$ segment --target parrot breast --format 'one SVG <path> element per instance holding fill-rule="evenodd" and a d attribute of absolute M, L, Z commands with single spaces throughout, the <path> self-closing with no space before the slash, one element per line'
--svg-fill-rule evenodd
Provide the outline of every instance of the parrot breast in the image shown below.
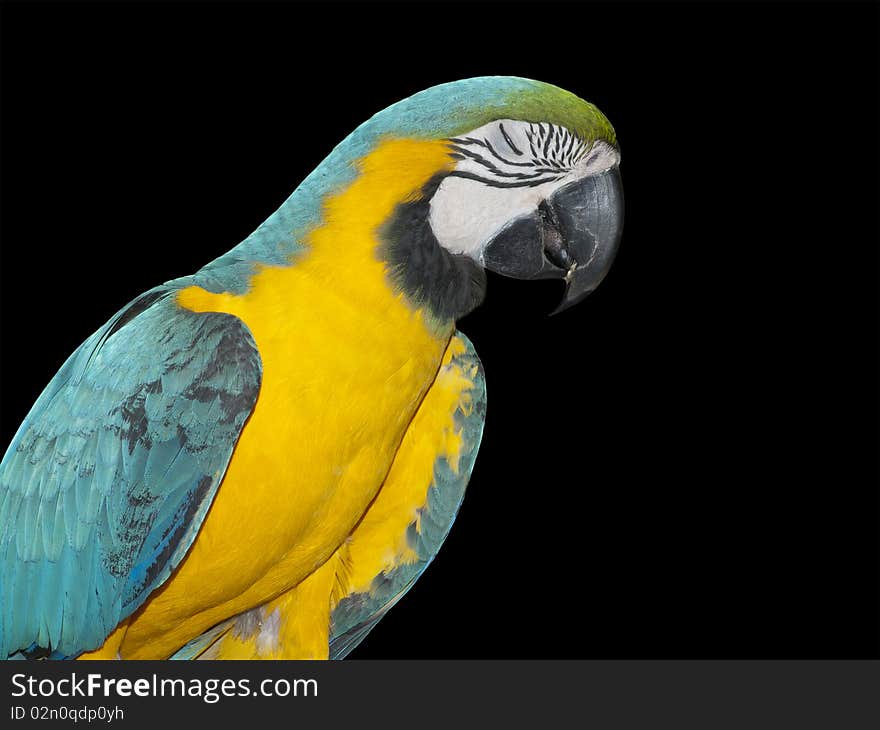
<path fill-rule="evenodd" d="M 241 434 L 225 476 L 192 548 L 169 580 L 131 617 L 120 643 L 120 655 L 127 659 L 163 658 L 220 621 L 260 605 L 301 582 L 324 564 L 350 535 L 380 489 L 411 419 L 436 376 L 454 326 L 415 306 L 391 285 L 385 264 L 378 255 L 377 231 L 402 201 L 417 195 L 430 178 L 452 164 L 445 143 L 390 139 L 359 161 L 359 174 L 347 188 L 325 199 L 322 222 L 308 233 L 303 250 L 288 266 L 259 266 L 245 294 L 213 293 L 193 285 L 178 294 L 178 305 L 197 312 L 216 311 L 238 316 L 250 329 L 262 358 L 263 378 L 257 403 Z"/>

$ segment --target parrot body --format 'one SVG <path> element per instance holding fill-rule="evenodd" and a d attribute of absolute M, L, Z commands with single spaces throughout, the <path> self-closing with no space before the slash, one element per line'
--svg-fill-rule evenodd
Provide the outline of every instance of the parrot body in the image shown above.
<path fill-rule="evenodd" d="M 444 150 L 433 151 L 430 143 L 398 143 L 383 146 L 371 160 L 380 171 L 388 164 L 375 158 L 404 152 L 425 165 L 409 167 L 410 176 L 389 180 L 366 173 L 330 203 L 329 223 L 315 232 L 295 266 L 265 268 L 254 276 L 247 294 L 213 294 L 195 286 L 178 293 L 179 305 L 194 311 L 221 311 L 236 315 L 250 328 L 262 360 L 261 392 L 222 485 L 222 498 L 217 498 L 200 531 L 200 537 L 178 569 L 177 576 L 131 622 L 124 641 L 134 659 L 161 646 L 169 654 L 191 636 L 268 599 L 306 578 L 333 555 L 375 498 L 406 429 L 436 374 L 453 330 L 433 330 L 385 285 L 383 267 L 371 252 L 377 244 L 371 232 L 388 217 L 399 200 L 417 190 L 449 159 Z M 323 597 L 324 615 L 329 611 L 328 595 L 337 578 L 329 564 Z M 258 534 L 242 546 L 240 524 L 261 525 Z M 346 260 L 340 264 L 334 247 L 345 240 Z M 239 567 L 242 549 L 252 554 L 245 572 Z M 327 651 L 327 617 L 323 615 L 323 648 Z"/>
<path fill-rule="evenodd" d="M 595 108 L 556 87 L 516 78 L 485 78 L 434 87 L 382 112 L 350 135 L 251 237 L 195 274 L 166 283 L 132 301 L 72 355 L 34 405 L 0 465 L 0 655 L 96 658 L 341 658 L 349 652 L 415 581 L 442 545 L 460 505 L 480 442 L 485 414 L 485 385 L 480 361 L 454 321 L 481 302 L 485 284 L 482 261 L 494 257 L 506 268 L 523 268 L 522 235 L 510 244 L 509 231 L 527 222 L 542 195 L 600 179 L 599 203 L 616 193 L 606 171 L 616 168 L 613 130 Z M 516 227 L 474 213 L 474 227 L 493 228 L 502 245 L 475 256 L 465 244 L 440 241 L 434 230 L 461 237 L 454 211 L 464 205 L 457 184 L 508 195 Z M 601 250 L 598 242 L 589 258 L 570 248 L 549 249 L 547 242 L 533 275 L 563 274 L 570 287 L 581 258 L 585 274 Z M 493 163 L 472 150 L 481 138 L 456 136 L 511 117 L 499 131 L 511 149 Z M 604 154 L 612 160 L 595 175 L 591 166 Z M 556 241 L 573 223 L 553 222 Z M 521 147 L 534 151 L 528 164 Z"/>

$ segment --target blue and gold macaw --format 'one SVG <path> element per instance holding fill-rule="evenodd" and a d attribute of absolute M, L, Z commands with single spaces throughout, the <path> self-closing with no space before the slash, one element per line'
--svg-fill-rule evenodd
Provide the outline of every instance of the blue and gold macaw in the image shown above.
<path fill-rule="evenodd" d="M 567 282 L 565 308 L 595 289 L 609 268 L 622 232 L 622 198 L 615 131 L 596 107 L 557 87 L 523 78 L 483 76 L 425 90 L 378 113 L 348 136 L 250 237 L 194 274 L 168 282 L 138 296 L 72 353 L 33 406 L 0 463 L 0 657 L 103 658 L 340 658 L 346 655 L 418 578 L 449 533 L 473 466 L 483 429 L 487 389 L 478 357 L 455 323 L 484 298 L 486 269 L 519 278 L 560 278 Z"/>

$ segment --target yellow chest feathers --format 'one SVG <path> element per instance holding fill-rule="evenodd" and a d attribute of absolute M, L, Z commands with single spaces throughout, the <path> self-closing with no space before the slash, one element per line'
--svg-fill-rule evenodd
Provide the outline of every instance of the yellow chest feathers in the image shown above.
<path fill-rule="evenodd" d="M 376 231 L 401 201 L 416 194 L 433 175 L 452 164 L 445 144 L 400 139 L 383 143 L 360 163 L 360 175 L 345 190 L 325 201 L 322 224 L 307 236 L 306 249 L 290 267 L 261 267 L 245 295 L 214 294 L 193 286 L 179 293 L 178 304 L 194 311 L 219 311 L 236 315 L 250 327 L 262 358 L 263 378 L 257 404 L 243 431 L 225 477 L 193 547 L 175 575 L 144 609 L 166 627 L 202 611 L 204 624 L 230 611 L 245 610 L 295 584 L 327 559 L 348 536 L 377 493 L 406 428 L 436 374 L 453 326 L 439 327 L 390 288 L 383 262 L 376 257 Z"/>

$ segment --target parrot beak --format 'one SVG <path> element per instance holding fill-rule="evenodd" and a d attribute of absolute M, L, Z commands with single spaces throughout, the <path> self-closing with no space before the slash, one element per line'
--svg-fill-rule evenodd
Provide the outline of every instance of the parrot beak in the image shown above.
<path fill-rule="evenodd" d="M 609 270 L 616 254 L 622 236 L 624 199 L 619 170 L 616 166 L 601 174 L 589 177 L 557 192 L 550 201 L 562 223 L 574 261 L 565 276 L 566 288 L 563 300 L 552 314 L 561 312 L 582 300 L 598 286 Z"/>
<path fill-rule="evenodd" d="M 623 225 L 623 190 L 618 166 L 605 171 L 586 177 L 561 188 L 540 204 L 533 215 L 518 219 L 505 227 L 485 249 L 484 264 L 491 271 L 516 278 L 527 279 L 561 278 L 567 283 L 563 300 L 552 314 L 561 312 L 582 300 L 597 287 L 609 270 L 619 246 Z"/>

